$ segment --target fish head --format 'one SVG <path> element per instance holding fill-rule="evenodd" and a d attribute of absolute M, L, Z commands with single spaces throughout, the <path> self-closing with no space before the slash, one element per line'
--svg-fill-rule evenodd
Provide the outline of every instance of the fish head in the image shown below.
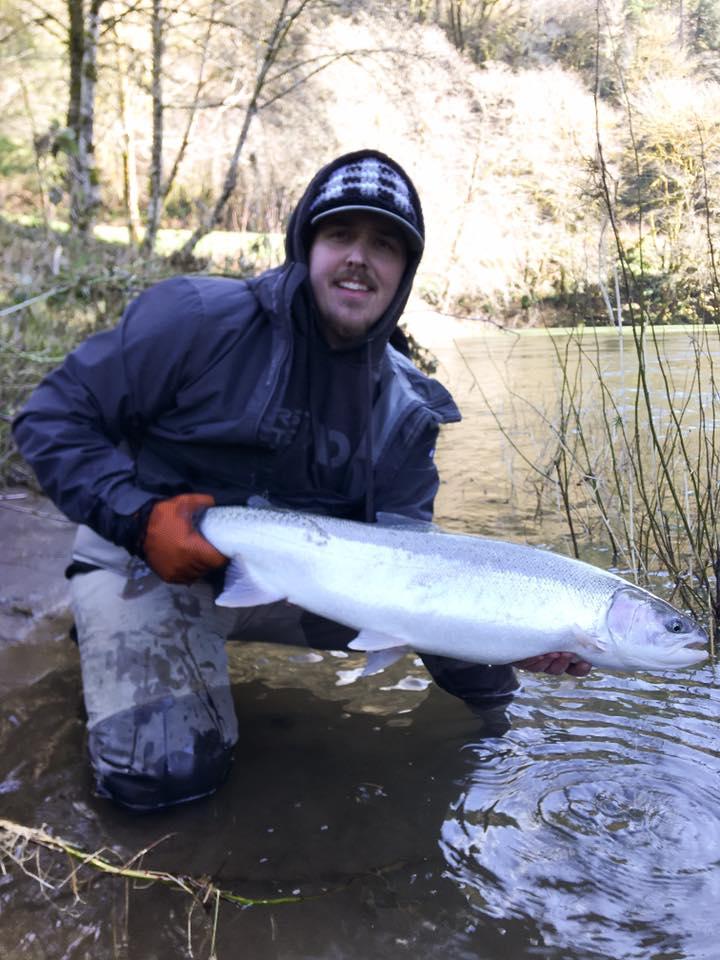
<path fill-rule="evenodd" d="M 620 588 L 613 593 L 606 617 L 608 637 L 603 656 L 607 656 L 609 666 L 611 658 L 615 665 L 625 669 L 649 669 L 666 670 L 689 666 L 707 658 L 707 635 L 704 629 L 691 618 L 668 603 L 639 588 L 629 586 Z"/>

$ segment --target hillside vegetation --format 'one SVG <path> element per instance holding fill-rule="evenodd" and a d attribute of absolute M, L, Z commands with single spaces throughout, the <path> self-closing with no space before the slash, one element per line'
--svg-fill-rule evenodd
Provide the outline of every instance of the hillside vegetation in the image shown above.
<path fill-rule="evenodd" d="M 688 319 L 704 309 L 712 284 L 713 205 L 718 186 L 718 12 L 715 0 L 657 3 L 530 0 L 381 3 L 203 3 L 162 12 L 162 60 L 153 47 L 152 9 L 101 2 L 94 85 L 92 186 L 97 192 L 89 221 L 130 222 L 138 240 L 149 217 L 153 175 L 170 188 L 162 199 L 158 227 L 178 227 L 281 232 L 294 202 L 316 167 L 341 151 L 371 144 L 396 156 L 416 179 L 426 208 L 428 252 L 418 291 L 442 309 L 532 322 L 550 306 L 554 320 L 604 319 L 598 284 L 610 282 L 620 240 L 629 265 L 646 273 L 646 289 L 661 290 L 654 320 Z M 80 136 L 71 128 L 71 65 L 67 54 L 65 5 L 38 19 L 35 7 L 20 2 L 4 4 L 6 72 L 0 133 L 0 199 L 5 215 L 31 215 L 41 222 L 72 221 L 72 168 Z M 42 273 L 5 250 L 2 279 L 5 298 L 34 292 Z M 288 30 L 254 103 L 266 43 L 278 23 Z M 233 189 L 212 224 L 206 220 L 226 184 L 232 169 Z M 71 266 L 71 253 L 59 258 L 53 245 L 55 271 Z M 152 121 L 160 107 L 161 132 Z M 681 302 L 663 301 L 670 290 Z"/>

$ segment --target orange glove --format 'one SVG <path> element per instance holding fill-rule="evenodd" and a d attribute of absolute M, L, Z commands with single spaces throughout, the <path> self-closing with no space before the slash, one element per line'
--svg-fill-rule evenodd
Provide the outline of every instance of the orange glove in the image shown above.
<path fill-rule="evenodd" d="M 143 545 L 144 556 L 147 563 L 160 578 L 169 583 L 189 584 L 210 572 L 222 568 L 229 559 L 215 549 L 196 529 L 193 522 L 195 515 L 206 508 L 214 505 L 215 501 L 212 496 L 204 494 L 182 494 L 157 502 L 149 514 Z"/>

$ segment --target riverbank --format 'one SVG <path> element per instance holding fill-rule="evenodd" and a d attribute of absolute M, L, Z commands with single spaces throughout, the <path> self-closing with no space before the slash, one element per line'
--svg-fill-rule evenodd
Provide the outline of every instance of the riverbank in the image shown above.
<path fill-rule="evenodd" d="M 70 623 L 68 583 L 64 576 L 75 528 L 46 498 L 26 490 L 14 488 L 0 491 L 0 540 L 3 544 L 3 554 L 0 560 L 0 649 L 20 643 L 32 645 L 47 640 L 58 639 L 67 633 Z"/>

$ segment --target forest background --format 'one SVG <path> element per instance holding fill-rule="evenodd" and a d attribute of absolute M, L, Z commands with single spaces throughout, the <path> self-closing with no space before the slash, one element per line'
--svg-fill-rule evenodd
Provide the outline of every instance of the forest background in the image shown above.
<path fill-rule="evenodd" d="M 343 0 L 194 0 L 173 6 L 165 0 L 0 0 L 0 101 L 0 362 L 2 378 L 0 479 L 28 479 L 12 450 L 7 427 L 16 409 L 43 371 L 90 331 L 115 323 L 125 303 L 145 286 L 178 270 L 248 274 L 282 259 L 282 232 L 293 205 L 318 166 L 344 151 L 371 145 L 388 152 L 409 170 L 423 199 L 429 242 L 414 294 L 438 312 L 508 325 L 616 323 L 634 310 L 653 323 L 713 321 L 717 318 L 716 209 L 720 191 L 720 0 Z"/>

